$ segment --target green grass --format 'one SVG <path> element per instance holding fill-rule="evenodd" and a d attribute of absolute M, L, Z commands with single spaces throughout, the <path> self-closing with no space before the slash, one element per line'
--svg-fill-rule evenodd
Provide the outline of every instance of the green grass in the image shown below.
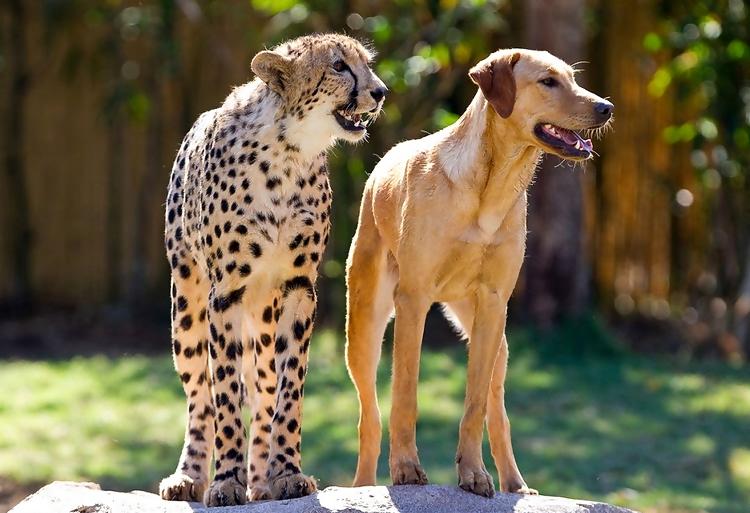
<path fill-rule="evenodd" d="M 528 483 L 546 494 L 598 499 L 648 511 L 700 511 L 746 513 L 750 498 L 750 371 L 715 363 L 679 364 L 632 356 L 574 356 L 543 345 L 534 347 L 527 332 L 511 336 L 511 358 L 507 398 L 518 462 Z M 159 479 L 174 469 L 182 437 L 184 409 L 182 392 L 168 355 L 155 358 L 135 356 L 112 359 L 97 357 L 60 361 L 0 362 L 0 474 L 20 482 L 40 482 L 56 479 L 89 479 L 113 489 L 155 489 Z M 306 389 L 303 454 L 304 467 L 324 484 L 349 484 L 355 466 L 357 402 L 343 363 L 343 343 L 329 332 L 319 332 L 312 349 L 312 366 Z M 463 399 L 466 356 L 461 347 L 445 350 L 424 351 L 420 376 L 418 440 L 421 457 L 432 483 L 455 484 L 453 460 Z M 386 418 L 390 405 L 387 356 L 380 366 L 381 408 Z M 382 482 L 387 482 L 387 447 L 385 443 L 379 469 Z M 489 450 L 485 447 L 485 460 L 492 469 Z"/>

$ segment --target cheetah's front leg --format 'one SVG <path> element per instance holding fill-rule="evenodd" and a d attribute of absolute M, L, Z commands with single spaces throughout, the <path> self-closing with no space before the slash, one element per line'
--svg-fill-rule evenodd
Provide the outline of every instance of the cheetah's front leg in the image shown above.
<path fill-rule="evenodd" d="M 240 380 L 243 353 L 242 336 L 243 298 L 245 291 L 245 286 L 222 294 L 212 290 L 209 308 L 209 327 L 211 338 L 209 345 L 211 376 L 216 425 L 215 444 L 215 475 L 212 483 L 206 492 L 204 500 L 207 506 L 228 506 L 246 503 L 247 470 L 245 461 L 246 447 L 246 438 L 241 415 L 241 401 Z"/>
<path fill-rule="evenodd" d="M 174 362 L 187 398 L 188 421 L 185 431 L 185 440 L 176 472 L 160 481 L 159 491 L 162 498 L 168 500 L 201 501 L 208 483 L 214 434 L 214 423 L 213 408 L 208 379 L 208 330 L 205 310 L 208 293 L 207 281 L 198 276 L 198 269 L 189 261 L 184 261 L 180 266 L 176 266 L 172 282 L 172 346 Z"/>
<path fill-rule="evenodd" d="M 255 305 L 251 305 L 250 320 L 252 328 L 247 347 L 251 354 L 245 354 L 246 359 L 252 358 L 252 366 L 246 361 L 246 368 L 243 372 L 252 407 L 252 421 L 250 427 L 250 437 L 251 441 L 249 469 L 250 484 L 248 492 L 251 500 L 266 500 L 272 497 L 267 481 L 269 454 L 272 428 L 271 424 L 274 413 L 277 382 L 276 363 L 274 352 L 277 322 L 281 313 L 280 290 L 276 292 L 263 301 L 258 297 Z"/>
<path fill-rule="evenodd" d="M 302 403 L 310 340 L 316 307 L 316 297 L 312 282 L 307 278 L 299 277 L 286 283 L 283 292 L 282 313 L 278 323 L 274 352 L 277 374 L 276 403 L 273 417 L 269 460 L 268 479 L 271 496 L 275 499 L 285 499 L 306 496 L 318 488 L 315 479 L 301 473 L 301 441 Z"/>

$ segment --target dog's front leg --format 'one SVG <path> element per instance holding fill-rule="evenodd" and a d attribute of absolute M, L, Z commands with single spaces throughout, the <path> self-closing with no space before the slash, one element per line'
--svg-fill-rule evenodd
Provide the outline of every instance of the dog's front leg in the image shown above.
<path fill-rule="evenodd" d="M 488 394 L 494 366 L 504 329 L 508 297 L 483 285 L 477 291 L 476 311 L 470 339 L 464 415 L 461 422 L 456 460 L 460 488 L 489 498 L 495 494 L 492 479 L 484 465 L 482 457 L 482 439 Z"/>
<path fill-rule="evenodd" d="M 421 344 L 424 328 L 425 317 L 430 305 L 430 299 L 420 292 L 408 291 L 399 286 L 395 296 L 396 317 L 393 356 L 393 377 L 392 404 L 390 420 L 390 449 L 389 462 L 391 478 L 394 484 L 427 484 L 427 477 L 419 462 L 416 444 L 417 389 Z"/>

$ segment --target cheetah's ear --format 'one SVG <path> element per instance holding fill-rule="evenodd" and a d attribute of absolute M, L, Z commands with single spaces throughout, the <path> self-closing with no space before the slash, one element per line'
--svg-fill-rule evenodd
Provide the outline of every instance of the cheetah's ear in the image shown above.
<path fill-rule="evenodd" d="M 287 76 L 291 68 L 291 60 L 284 56 L 272 51 L 265 50 L 258 53 L 253 59 L 251 63 L 251 68 L 255 75 L 268 84 L 277 93 L 282 94 L 285 89 L 285 84 Z"/>

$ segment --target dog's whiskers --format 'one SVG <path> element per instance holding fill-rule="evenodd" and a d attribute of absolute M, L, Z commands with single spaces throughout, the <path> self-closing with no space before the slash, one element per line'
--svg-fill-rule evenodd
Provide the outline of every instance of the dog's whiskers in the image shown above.
<path fill-rule="evenodd" d="M 574 74 L 580 73 L 580 72 L 584 71 L 583 68 L 577 68 L 577 66 L 587 64 L 591 63 L 590 62 L 585 60 L 581 60 L 574 63 L 570 65 L 572 70 Z"/>

